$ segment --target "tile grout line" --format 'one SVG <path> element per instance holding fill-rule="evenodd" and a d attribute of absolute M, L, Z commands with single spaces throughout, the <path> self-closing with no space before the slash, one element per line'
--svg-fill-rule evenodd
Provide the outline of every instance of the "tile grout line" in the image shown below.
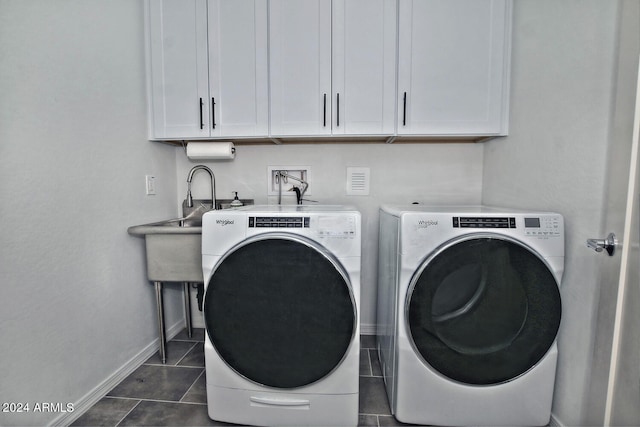
<path fill-rule="evenodd" d="M 183 402 L 183 400 L 189 392 L 203 375 L 205 375 L 206 371 L 206 368 L 203 368 L 203 370 L 200 375 L 199 375 L 185 392 L 178 402 L 181 403 L 191 403 L 189 402 Z M 206 388 L 206 384 L 205 385 L 205 390 Z M 205 382 L 206 383 L 206 379 Z"/>
<path fill-rule="evenodd" d="M 142 401 L 143 400 L 137 399 L 139 401 L 122 417 L 121 417 L 115 425 L 114 427 L 116 427 L 121 423 L 132 413 L 134 409 L 138 407 Z"/>
<path fill-rule="evenodd" d="M 176 362 L 175 366 L 179 366 L 179 363 L 183 361 L 192 350 L 196 347 L 198 343 L 193 343 L 193 344 L 177 362 Z"/>
<path fill-rule="evenodd" d="M 367 352 L 368 354 L 369 364 L 370 376 L 373 377 L 373 363 L 371 355 L 371 352 L 368 348 Z"/>
<path fill-rule="evenodd" d="M 165 403 L 174 404 L 184 404 L 200 406 L 206 406 L 206 403 L 202 403 L 185 401 L 167 400 L 159 399 L 143 398 L 123 397 L 105 396 L 105 397 L 117 399 L 130 400 L 137 400 L 140 402 L 146 401 L 147 402 Z"/>

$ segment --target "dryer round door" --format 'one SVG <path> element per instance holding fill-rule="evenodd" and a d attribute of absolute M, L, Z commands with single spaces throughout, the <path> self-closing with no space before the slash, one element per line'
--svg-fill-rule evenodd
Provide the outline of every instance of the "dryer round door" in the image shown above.
<path fill-rule="evenodd" d="M 207 334 L 216 351 L 228 366 L 241 376 L 260 385 L 289 389 L 311 384 L 330 374 L 343 360 L 356 332 L 356 305 L 348 275 L 339 262 L 321 246 L 301 236 L 271 233 L 248 239 L 230 250 L 215 267 L 205 292 L 204 313 Z"/>
<path fill-rule="evenodd" d="M 485 385 L 503 383 L 519 376 L 535 366 L 544 356 L 555 341 L 561 318 L 561 301 L 558 284 L 548 265 L 532 250 L 516 241 L 502 236 L 486 235 L 473 235 L 448 242 L 424 261 L 411 280 L 406 300 L 405 313 L 408 330 L 415 350 L 426 363 L 446 377 L 466 384 Z"/>

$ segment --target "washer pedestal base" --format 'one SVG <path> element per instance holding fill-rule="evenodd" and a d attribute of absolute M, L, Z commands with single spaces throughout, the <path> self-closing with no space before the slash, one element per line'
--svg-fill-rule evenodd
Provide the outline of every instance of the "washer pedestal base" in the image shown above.
<path fill-rule="evenodd" d="M 309 425 L 309 420 L 313 420 L 314 425 L 321 426 L 356 426 L 358 422 L 358 414 L 359 394 L 329 394 L 325 395 L 313 394 L 257 391 L 225 388 L 207 384 L 208 415 L 215 420 L 246 425 L 267 426 L 276 424 L 280 426 L 292 426 Z"/>

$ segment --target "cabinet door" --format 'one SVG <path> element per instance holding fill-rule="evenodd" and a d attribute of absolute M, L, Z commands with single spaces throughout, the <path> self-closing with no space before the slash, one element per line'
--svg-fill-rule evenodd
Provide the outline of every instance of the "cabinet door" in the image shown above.
<path fill-rule="evenodd" d="M 399 57 L 398 80 L 398 134 L 457 135 L 493 135 L 506 133 L 507 123 L 511 4 L 510 0 L 399 0 Z"/>
<path fill-rule="evenodd" d="M 148 52 L 150 111 L 150 139 L 186 138 L 191 137 L 209 137 L 208 82 L 207 38 L 207 9 L 206 0 L 148 0 L 146 4 L 149 48 Z"/>
<path fill-rule="evenodd" d="M 396 23 L 397 5 L 396 0 L 333 0 L 332 20 L 332 130 L 333 134 L 366 135 L 393 134 L 395 129 L 396 61 Z"/>
<path fill-rule="evenodd" d="M 331 5 L 329 0 L 270 0 L 269 5 L 270 61 L 270 92 L 271 134 L 275 136 L 283 135 L 325 135 L 331 133 Z"/>
<path fill-rule="evenodd" d="M 268 136 L 268 99 L 267 0 L 209 0 L 208 9 L 209 33 L 209 78 L 210 96 L 208 100 L 211 110 L 210 136 Z"/>

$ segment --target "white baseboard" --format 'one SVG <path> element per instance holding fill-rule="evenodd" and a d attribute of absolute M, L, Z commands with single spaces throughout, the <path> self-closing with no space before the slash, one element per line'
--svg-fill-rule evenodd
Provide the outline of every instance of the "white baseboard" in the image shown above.
<path fill-rule="evenodd" d="M 557 418 L 552 412 L 549 424 L 550 427 L 564 427 L 564 426 Z"/>
<path fill-rule="evenodd" d="M 360 327 L 360 334 L 363 335 L 376 335 L 377 328 L 376 324 L 361 324 Z"/>
<path fill-rule="evenodd" d="M 110 376 L 88 393 L 77 401 L 73 403 L 73 412 L 63 413 L 52 421 L 49 426 L 67 426 L 71 424 L 101 399 L 118 384 L 139 367 L 155 353 L 160 350 L 159 338 L 153 341 L 137 354 L 118 369 Z M 166 330 L 167 341 L 174 337 L 185 328 L 184 318 L 180 320 Z"/>

